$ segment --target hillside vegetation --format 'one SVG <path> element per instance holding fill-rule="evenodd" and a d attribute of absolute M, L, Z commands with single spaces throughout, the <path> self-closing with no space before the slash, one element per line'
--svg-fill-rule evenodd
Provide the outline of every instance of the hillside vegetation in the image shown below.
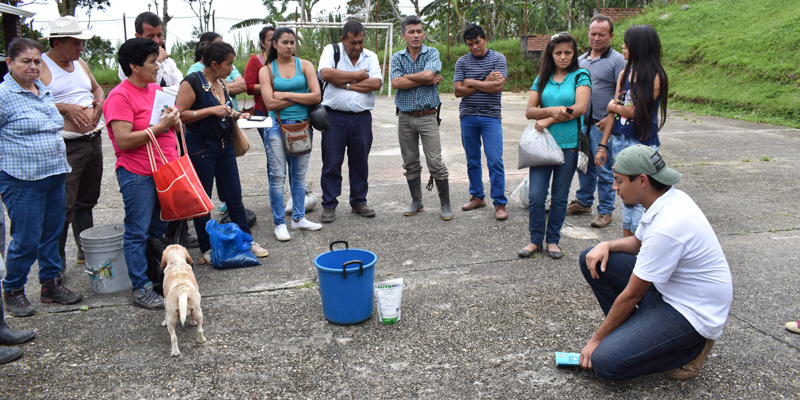
<path fill-rule="evenodd" d="M 698 0 L 685 3 L 690 8 L 680 11 L 684 4 L 675 4 L 653 7 L 640 16 L 617 24 L 612 47 L 621 50 L 624 29 L 633 24 L 650 24 L 656 28 L 662 43 L 665 67 L 669 76 L 670 108 L 794 127 L 800 127 L 800 29 L 800 0 Z M 581 40 L 581 46 L 587 49 L 586 28 L 573 33 Z"/>

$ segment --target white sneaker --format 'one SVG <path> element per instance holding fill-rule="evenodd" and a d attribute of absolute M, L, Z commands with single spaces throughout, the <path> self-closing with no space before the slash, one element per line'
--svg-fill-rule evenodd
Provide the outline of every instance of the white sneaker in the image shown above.
<path fill-rule="evenodd" d="M 261 258 L 266 257 L 270 254 L 269 253 L 266 249 L 262 248 L 258 243 L 254 242 L 252 242 L 251 246 L 251 250 L 256 257 Z"/>
<path fill-rule="evenodd" d="M 305 218 L 301 219 L 303 220 L 297 221 L 292 221 L 292 228 L 297 229 L 315 231 L 319 230 L 323 227 L 321 224 L 310 221 Z"/>
<path fill-rule="evenodd" d="M 278 241 L 288 241 L 292 238 L 291 237 L 288 231 L 287 226 L 286 224 L 282 224 L 277 226 L 274 230 L 274 233 Z"/>

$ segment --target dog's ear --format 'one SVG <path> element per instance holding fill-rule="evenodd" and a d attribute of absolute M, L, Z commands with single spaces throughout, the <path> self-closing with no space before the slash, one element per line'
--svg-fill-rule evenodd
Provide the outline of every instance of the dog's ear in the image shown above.
<path fill-rule="evenodd" d="M 185 255 L 185 259 L 188 264 L 191 265 L 193 264 L 193 261 L 186 248 L 184 247 L 182 247 L 182 249 Z"/>

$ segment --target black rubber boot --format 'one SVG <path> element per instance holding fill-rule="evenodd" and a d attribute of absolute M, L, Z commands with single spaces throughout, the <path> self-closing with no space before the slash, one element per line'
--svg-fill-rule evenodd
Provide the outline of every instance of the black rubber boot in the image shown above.
<path fill-rule="evenodd" d="M 13 361 L 22 356 L 22 350 L 18 348 L 2 347 L 0 345 L 0 364 L 4 364 Z"/>
<path fill-rule="evenodd" d="M 74 219 L 72 223 L 72 230 L 77 249 L 77 254 L 76 259 L 78 264 L 85 264 L 85 257 L 82 249 L 80 237 L 80 233 L 85 230 L 93 227 L 93 216 L 92 209 L 82 209 L 80 210 L 76 210 L 74 214 Z"/>
<path fill-rule="evenodd" d="M 441 219 L 447 221 L 452 220 L 454 216 L 451 210 L 450 202 L 449 187 L 449 183 L 447 179 L 437 179 L 435 180 L 440 201 L 441 205 Z"/>
<path fill-rule="evenodd" d="M 35 337 L 35 331 L 27 329 L 19 330 L 14 330 L 5 322 L 3 309 L 0 306 L 0 345 L 14 345 L 26 342 Z"/>
<path fill-rule="evenodd" d="M 411 205 L 404 211 L 404 216 L 412 216 L 424 210 L 422 200 L 422 196 L 421 177 L 416 177 L 418 178 L 411 179 L 407 181 L 410 192 L 411 193 L 412 201 Z"/>

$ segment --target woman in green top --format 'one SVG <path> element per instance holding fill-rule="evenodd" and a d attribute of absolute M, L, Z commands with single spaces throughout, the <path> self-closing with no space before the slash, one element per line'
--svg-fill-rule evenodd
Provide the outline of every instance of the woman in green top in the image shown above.
<path fill-rule="evenodd" d="M 281 137 L 280 124 L 292 124 L 307 121 L 309 105 L 320 103 L 321 93 L 314 66 L 308 61 L 294 57 L 295 35 L 292 29 L 283 27 L 274 32 L 264 68 L 259 71 L 259 82 L 263 101 L 272 119 L 272 127 L 264 132 L 263 138 L 268 161 L 267 166 L 270 186 L 269 191 L 270 201 L 275 227 L 274 233 L 278 241 L 287 241 L 291 239 L 284 217 L 284 187 L 288 165 L 290 176 L 290 188 L 293 202 L 292 219 L 292 227 L 296 229 L 313 230 L 321 230 L 321 225 L 305 219 L 305 203 L 306 177 L 310 155 L 292 156 L 285 154 Z M 277 110 L 280 114 L 281 121 L 277 121 Z"/>
<path fill-rule="evenodd" d="M 587 108 L 591 92 L 591 81 L 588 71 L 579 68 L 576 40 L 568 33 L 564 32 L 552 36 L 542 57 L 540 72 L 533 84 L 526 111 L 526 119 L 536 119 L 536 129 L 540 131 L 548 127 L 564 154 L 565 163 L 560 165 L 532 167 L 529 174 L 529 229 L 531 237 L 530 243 L 518 252 L 520 257 L 529 257 L 534 253 L 542 250 L 542 241 L 547 242 L 547 256 L 556 259 L 561 258 L 563 253 L 559 246 L 561 228 L 566 217 L 567 199 L 577 163 L 578 134 L 582 126 L 582 117 Z M 545 215 L 545 201 L 552 177 L 550 215 Z"/>

